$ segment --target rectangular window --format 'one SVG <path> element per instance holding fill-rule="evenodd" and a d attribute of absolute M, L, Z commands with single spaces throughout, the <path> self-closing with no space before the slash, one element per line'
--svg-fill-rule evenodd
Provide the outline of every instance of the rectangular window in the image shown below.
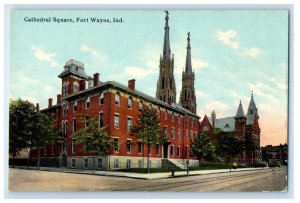
<path fill-rule="evenodd" d="M 68 104 L 66 104 L 66 114 L 68 114 Z"/>
<path fill-rule="evenodd" d="M 181 124 L 181 117 L 182 116 L 178 115 L 178 124 Z"/>
<path fill-rule="evenodd" d="M 174 128 L 172 128 L 171 131 L 171 139 L 174 139 Z"/>
<path fill-rule="evenodd" d="M 131 117 L 127 117 L 127 129 L 130 130 L 131 130 L 132 124 L 132 118 Z"/>
<path fill-rule="evenodd" d="M 131 153 L 131 140 L 127 140 L 126 143 L 127 153 Z"/>
<path fill-rule="evenodd" d="M 73 129 L 72 129 L 74 133 L 76 130 L 76 119 L 74 117 L 73 121 L 72 125 L 73 123 Z"/>
<path fill-rule="evenodd" d="M 138 160 L 138 168 L 142 168 L 142 160 Z"/>
<path fill-rule="evenodd" d="M 133 102 L 131 95 L 128 99 L 128 109 L 132 109 L 132 100 Z"/>
<path fill-rule="evenodd" d="M 115 128 L 119 128 L 119 115 L 115 114 L 114 121 L 114 126 Z"/>
<path fill-rule="evenodd" d="M 165 111 L 165 120 L 169 119 L 168 118 L 168 113 L 166 109 Z"/>
<path fill-rule="evenodd" d="M 193 141 L 193 131 L 191 129 L 190 134 L 190 140 Z"/>
<path fill-rule="evenodd" d="M 119 168 L 119 160 L 118 159 L 114 159 L 114 168 L 117 168 L 115 169 Z"/>
<path fill-rule="evenodd" d="M 100 92 L 100 96 L 99 101 L 100 99 L 100 105 L 103 105 L 104 103 L 104 93 L 102 92 Z"/>
<path fill-rule="evenodd" d="M 174 122 L 175 118 L 174 112 L 172 112 L 172 122 Z"/>
<path fill-rule="evenodd" d="M 99 126 L 101 129 L 104 125 L 104 116 L 103 112 L 100 112 L 99 115 Z"/>
<path fill-rule="evenodd" d="M 73 105 L 73 112 L 76 112 L 77 110 L 77 101 L 75 101 Z"/>
<path fill-rule="evenodd" d="M 85 158 L 84 161 L 84 167 L 87 168 L 88 168 L 88 158 Z"/>
<path fill-rule="evenodd" d="M 177 155 L 179 158 L 180 154 L 180 147 L 177 147 Z"/>
<path fill-rule="evenodd" d="M 167 138 L 168 135 L 168 129 L 169 128 L 165 127 L 164 134 Z"/>
<path fill-rule="evenodd" d="M 156 155 L 159 155 L 160 151 L 160 145 L 158 143 L 156 146 Z"/>
<path fill-rule="evenodd" d="M 138 153 L 141 154 L 142 153 L 142 149 L 143 145 L 142 142 L 138 142 Z"/>
<path fill-rule="evenodd" d="M 171 156 L 174 156 L 174 147 L 175 146 L 171 145 Z"/>
<path fill-rule="evenodd" d="M 75 168 L 76 166 L 76 160 L 74 159 L 72 159 L 72 168 Z"/>
<path fill-rule="evenodd" d="M 185 140 L 188 141 L 189 136 L 189 132 L 187 128 L 186 133 Z"/>
<path fill-rule="evenodd" d="M 72 139 L 72 153 L 75 153 L 76 149 L 75 139 Z"/>
<path fill-rule="evenodd" d="M 126 162 L 126 169 L 130 169 L 131 167 L 131 160 L 129 158 Z"/>
<path fill-rule="evenodd" d="M 86 108 L 88 109 L 90 106 L 90 97 L 88 97 L 86 101 Z"/>
<path fill-rule="evenodd" d="M 98 169 L 102 169 L 102 158 L 98 158 L 97 163 L 97 167 Z"/>
<path fill-rule="evenodd" d="M 181 130 L 178 130 L 178 140 L 181 140 Z"/>
<path fill-rule="evenodd" d="M 114 152 L 119 152 L 119 139 L 118 138 L 114 138 Z"/>

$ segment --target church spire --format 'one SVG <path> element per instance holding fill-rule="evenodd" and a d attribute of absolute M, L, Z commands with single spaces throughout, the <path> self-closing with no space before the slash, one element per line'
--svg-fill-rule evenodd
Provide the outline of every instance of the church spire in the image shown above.
<path fill-rule="evenodd" d="M 169 37 L 169 27 L 168 23 L 169 17 L 169 12 L 167 11 L 165 11 L 166 15 L 165 20 L 165 28 L 164 26 L 165 31 L 164 40 L 163 55 L 163 59 L 168 60 L 172 59 L 171 58 L 170 42 Z"/>
<path fill-rule="evenodd" d="M 241 102 L 241 99 L 239 105 L 235 118 L 245 117 L 243 109 Z"/>
<path fill-rule="evenodd" d="M 190 32 L 188 32 L 187 43 L 187 49 L 186 60 L 185 71 L 186 75 L 188 72 L 189 74 L 192 73 L 192 66 L 191 57 L 191 53 L 190 38 Z"/>
<path fill-rule="evenodd" d="M 257 110 L 256 105 L 254 101 L 253 94 L 253 89 L 251 93 L 251 98 L 247 112 L 247 115 L 253 114 L 257 113 Z"/>

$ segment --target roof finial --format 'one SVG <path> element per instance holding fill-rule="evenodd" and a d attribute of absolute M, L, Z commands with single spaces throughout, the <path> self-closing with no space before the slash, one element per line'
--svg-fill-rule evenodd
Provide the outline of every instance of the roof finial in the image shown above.
<path fill-rule="evenodd" d="M 168 18 L 169 12 L 167 11 L 165 11 L 166 15 L 165 20 L 165 29 L 164 27 L 165 31 L 164 40 L 163 55 L 163 59 L 165 59 L 170 60 L 171 56 L 170 44 L 169 37 L 169 27 L 168 23 L 169 17 Z"/>
<path fill-rule="evenodd" d="M 166 10 L 165 12 L 167 15 L 168 17 L 169 13 L 167 10 Z"/>

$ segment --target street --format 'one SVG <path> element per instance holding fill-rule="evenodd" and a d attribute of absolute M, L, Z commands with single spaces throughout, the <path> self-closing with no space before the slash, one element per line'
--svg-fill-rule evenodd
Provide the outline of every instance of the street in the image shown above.
<path fill-rule="evenodd" d="M 168 191 L 177 192 L 216 192 L 236 192 L 251 191 L 255 192 L 264 191 L 283 191 L 287 186 L 287 168 L 285 167 L 260 170 L 211 174 L 191 176 L 149 180 L 136 179 L 120 177 L 113 177 L 93 175 L 53 172 L 33 170 L 17 169 L 9 168 L 9 190 L 14 191 L 159 191 L 164 192 Z"/>

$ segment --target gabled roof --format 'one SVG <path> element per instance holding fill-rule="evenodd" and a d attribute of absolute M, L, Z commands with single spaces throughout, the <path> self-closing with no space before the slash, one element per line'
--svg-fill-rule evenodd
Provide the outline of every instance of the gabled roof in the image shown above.
<path fill-rule="evenodd" d="M 218 128 L 225 132 L 230 132 L 235 131 L 235 118 L 233 117 L 225 117 L 227 118 L 222 118 L 216 119 L 215 124 L 215 128 Z M 211 117 L 207 117 L 211 125 L 212 125 L 212 119 Z"/>

